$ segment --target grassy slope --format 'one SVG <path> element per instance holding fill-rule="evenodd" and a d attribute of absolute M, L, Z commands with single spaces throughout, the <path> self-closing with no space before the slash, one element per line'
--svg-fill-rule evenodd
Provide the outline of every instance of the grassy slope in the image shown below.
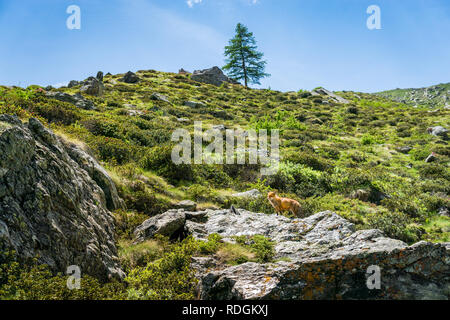
<path fill-rule="evenodd" d="M 358 228 L 381 227 L 388 235 L 411 243 L 420 240 L 449 241 L 449 218 L 436 216 L 437 208 L 449 205 L 448 196 L 450 189 L 448 162 L 450 153 L 449 147 L 441 140 L 426 133 L 426 128 L 433 125 L 449 126 L 449 110 L 442 110 L 437 113 L 429 113 L 427 108 L 415 108 L 377 96 L 363 93 L 343 92 L 338 94 L 351 101 L 350 105 L 334 104 L 322 104 L 319 97 L 303 97 L 300 93 L 265 90 L 247 90 L 238 85 L 213 86 L 190 81 L 189 76 L 151 71 L 142 71 L 137 73 L 143 80 L 137 84 L 127 84 L 117 81 L 122 75 L 105 76 L 105 89 L 103 97 L 87 97 L 95 101 L 98 111 L 79 110 L 70 105 L 46 98 L 43 94 L 35 93 L 36 87 L 25 90 L 0 89 L 0 113 L 15 113 L 25 119 L 31 116 L 38 116 L 58 133 L 91 151 L 110 172 L 127 204 L 128 211 L 115 213 L 120 221 L 119 229 L 123 238 L 129 238 L 131 229 L 147 217 L 164 211 L 180 200 L 188 198 L 198 201 L 202 207 L 228 207 L 231 203 L 257 211 L 273 212 L 265 201 L 241 202 L 230 199 L 229 194 L 257 186 L 260 190 L 277 189 L 283 194 L 298 199 L 308 215 L 328 208 L 355 222 Z M 202 120 L 205 127 L 222 124 L 230 128 L 281 128 L 283 166 L 279 174 L 261 183 L 258 166 L 236 166 L 208 165 L 175 167 L 170 160 L 172 130 L 183 127 L 192 132 L 194 120 Z M 365 189 L 370 195 L 369 201 L 351 200 L 350 195 L 357 189 Z M 439 155 L 437 162 L 428 164 L 423 161 L 433 151 Z M 191 108 L 183 105 L 184 101 L 204 102 L 204 107 Z M 165 95 L 171 103 L 151 99 L 154 92 Z M 398 152 L 397 147 L 413 146 L 409 154 Z M 58 89 L 71 94 L 78 92 L 79 87 Z M 379 203 L 376 196 L 382 193 L 390 196 Z M 139 111 L 140 116 L 129 116 L 130 109 Z M 187 118 L 191 122 L 181 123 L 176 118 Z"/>
<path fill-rule="evenodd" d="M 423 105 L 431 107 L 441 107 L 445 106 L 447 101 L 449 101 L 450 83 L 442 84 L 425 88 L 421 88 L 397 89 L 385 91 L 377 93 L 379 95 L 384 97 L 393 99 L 395 101 L 404 101 L 407 103 Z M 427 97 L 425 94 L 427 90 L 431 96 Z M 446 101 L 444 97 L 448 97 Z M 413 101 L 415 97 L 416 101 Z"/>

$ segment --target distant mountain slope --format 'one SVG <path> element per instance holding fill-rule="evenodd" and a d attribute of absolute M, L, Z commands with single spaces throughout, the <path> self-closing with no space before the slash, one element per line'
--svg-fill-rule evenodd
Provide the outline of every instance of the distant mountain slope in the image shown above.
<path fill-rule="evenodd" d="M 440 84 L 424 88 L 398 89 L 386 91 L 381 92 L 376 94 L 388 98 L 392 99 L 395 101 L 409 104 L 418 105 L 423 105 L 431 107 L 441 107 L 450 106 L 450 82 L 445 84 Z"/>

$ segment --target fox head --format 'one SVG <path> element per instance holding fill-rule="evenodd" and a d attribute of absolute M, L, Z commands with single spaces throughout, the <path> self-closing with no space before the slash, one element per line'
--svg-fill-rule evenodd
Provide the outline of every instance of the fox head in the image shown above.
<path fill-rule="evenodd" d="M 275 192 L 269 192 L 268 194 L 268 198 L 272 198 L 276 196 Z"/>

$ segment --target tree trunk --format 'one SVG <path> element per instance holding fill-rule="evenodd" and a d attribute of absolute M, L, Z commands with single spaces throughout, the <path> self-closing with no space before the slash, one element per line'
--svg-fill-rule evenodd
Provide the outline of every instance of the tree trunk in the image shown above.
<path fill-rule="evenodd" d="M 246 67 L 244 54 L 243 51 L 242 44 L 241 42 L 240 54 L 241 52 L 242 66 L 244 74 L 245 88 L 248 88 L 248 78 L 247 71 Z"/>

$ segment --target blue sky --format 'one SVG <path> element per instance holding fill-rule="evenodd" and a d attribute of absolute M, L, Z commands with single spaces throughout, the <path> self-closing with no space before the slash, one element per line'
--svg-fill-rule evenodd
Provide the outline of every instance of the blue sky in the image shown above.
<path fill-rule="evenodd" d="M 268 62 L 267 70 L 272 76 L 262 81 L 261 87 L 285 91 L 314 88 L 320 86 L 333 90 L 351 90 L 369 92 L 398 88 L 420 87 L 450 81 L 450 0 L 190 0 L 20 0 L 0 0 L 0 27 L 1 33 L 0 68 L 0 84 L 26 86 L 31 84 L 52 85 L 85 78 L 99 71 L 118 73 L 143 69 L 177 72 L 180 67 L 191 71 L 224 64 L 223 51 L 238 22 L 245 24 L 254 33 L 260 49 Z M 67 6 L 75 4 L 81 8 L 81 30 L 70 30 L 66 28 Z M 366 27 L 367 9 L 371 5 L 378 5 L 381 10 L 381 30 L 370 30 Z"/>

